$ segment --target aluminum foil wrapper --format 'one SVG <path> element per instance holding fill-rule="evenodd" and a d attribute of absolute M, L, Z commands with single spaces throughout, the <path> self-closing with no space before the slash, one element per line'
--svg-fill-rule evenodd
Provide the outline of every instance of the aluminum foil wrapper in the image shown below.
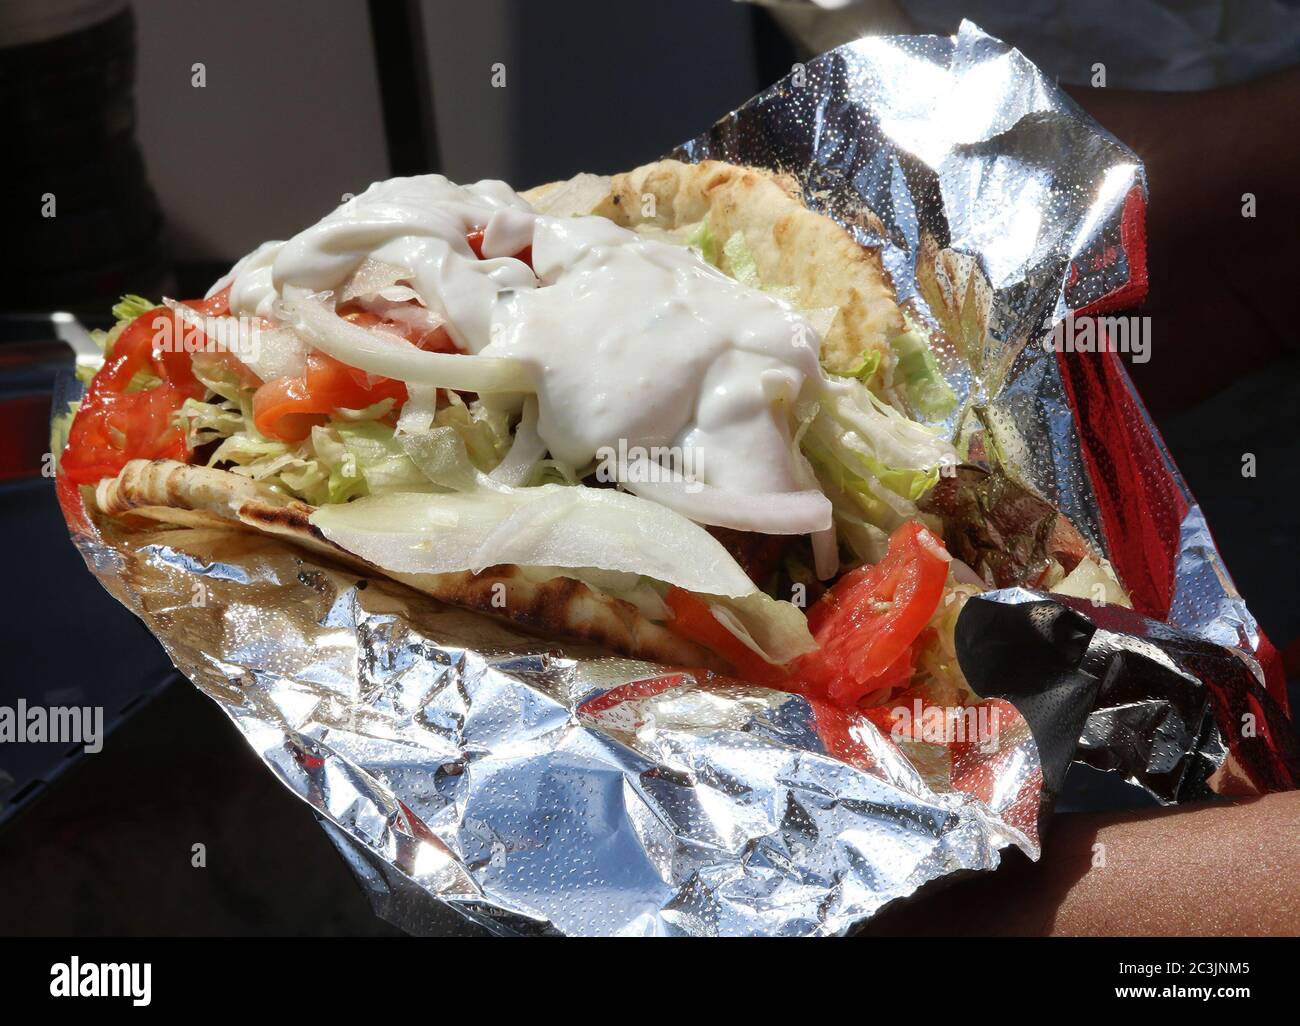
<path fill-rule="evenodd" d="M 958 624 L 959 651 L 996 742 L 898 732 L 897 719 L 836 709 L 798 696 L 541 641 L 253 533 L 108 521 L 88 515 L 74 491 L 60 490 L 71 533 L 95 576 L 153 630 L 179 668 L 220 705 L 279 779 L 314 810 L 384 917 L 413 933 L 445 932 L 464 920 L 495 933 L 840 935 L 933 879 L 995 867 L 1008 845 L 1038 857 L 1041 826 L 1065 766 L 1076 756 L 1122 772 L 1171 801 L 1230 778 L 1248 790 L 1284 786 L 1295 760 L 1272 742 L 1234 742 L 1229 714 L 1268 701 L 1257 627 L 1235 591 L 1197 511 L 1115 359 L 1060 357 L 1036 344 L 1052 321 L 1072 310 L 1131 300 L 1143 292 L 1142 171 L 1133 155 L 1084 116 L 1017 52 L 966 24 L 957 37 L 867 38 L 819 57 L 679 149 L 685 159 L 716 157 L 790 171 L 810 202 L 883 251 L 903 301 L 931 327 L 961 406 L 948 425 L 969 460 L 970 497 L 987 481 L 1009 483 L 985 512 L 1001 539 L 963 533 L 972 560 L 1002 544 L 1020 554 L 1009 579 L 1050 552 L 1063 524 L 1114 565 L 1140 612 L 1070 606 L 1012 587 L 969 602 Z M 1042 673 L 1012 672 L 998 638 L 1021 638 Z M 1260 718 L 1275 732 L 1286 718 L 1275 702 Z M 945 513 L 960 527 L 960 501 Z"/>
<path fill-rule="evenodd" d="M 812 60 L 674 153 L 685 160 L 719 159 L 785 170 L 798 181 L 807 204 L 846 225 L 863 245 L 880 247 L 903 306 L 930 329 L 941 364 L 960 401 L 947 424 L 969 466 L 931 495 L 931 511 L 944 516 L 946 537 L 952 550 L 999 586 L 1020 584 L 1059 550 L 1087 548 L 1110 562 L 1140 615 L 1233 650 L 1244 668 L 1219 696 L 1248 694 L 1283 734 L 1289 708 L 1282 665 L 1234 586 L 1193 497 L 1151 422 L 1117 352 L 1057 352 L 1051 330 L 1067 316 L 1104 315 L 1135 306 L 1146 294 L 1145 174 L 1136 155 L 1097 124 L 1016 50 L 965 21 L 956 36 L 869 36 Z M 1114 704 L 1103 694 L 1086 727 L 1079 760 L 1123 775 L 1165 803 L 1188 797 L 1174 782 L 1192 779 L 1142 755 L 1124 740 L 1156 720 L 1192 714 L 1161 694 L 1132 693 Z M 1229 751 L 1239 752 L 1240 770 L 1220 793 L 1253 793 L 1296 785 L 1300 772 L 1279 753 L 1279 740 L 1256 745 L 1238 726 L 1185 747 L 1184 760 L 1205 757 L 1221 767 Z M 1146 631 L 1140 616 L 1129 625 L 1136 635 Z"/>

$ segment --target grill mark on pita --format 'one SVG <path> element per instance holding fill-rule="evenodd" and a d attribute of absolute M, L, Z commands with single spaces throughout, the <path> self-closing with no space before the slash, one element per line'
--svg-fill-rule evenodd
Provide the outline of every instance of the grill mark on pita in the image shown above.
<path fill-rule="evenodd" d="M 314 537 L 323 543 L 339 547 L 327 539 L 317 526 L 310 522 L 312 507 L 298 504 L 275 508 L 270 508 L 254 504 L 246 504 L 240 507 L 241 519 L 271 529 L 304 533 Z"/>

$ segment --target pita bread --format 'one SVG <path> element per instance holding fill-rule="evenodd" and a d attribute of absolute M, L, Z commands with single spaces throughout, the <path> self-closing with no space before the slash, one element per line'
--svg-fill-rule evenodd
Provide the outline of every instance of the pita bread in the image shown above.
<path fill-rule="evenodd" d="M 643 231 L 672 233 L 681 241 L 706 219 L 711 233 L 721 246 L 737 232 L 742 234 L 764 286 L 794 288 L 797 306 L 807 309 L 834 308 L 837 314 L 822 339 L 822 361 L 829 370 L 845 372 L 858 367 L 867 351 L 887 352 L 892 338 L 905 329 L 896 296 L 878 251 L 861 246 L 846 229 L 831 219 L 806 208 L 792 176 L 709 160 L 695 165 L 665 159 L 610 178 L 588 175 L 544 185 L 521 194 L 541 211 L 555 215 L 600 214 L 624 226 Z"/>
<path fill-rule="evenodd" d="M 276 535 L 366 573 L 385 576 L 441 601 L 505 619 L 549 637 L 563 637 L 588 642 L 629 657 L 666 664 L 725 670 L 726 666 L 707 650 L 682 638 L 647 617 L 637 607 L 572 578 L 556 577 L 539 582 L 514 566 L 495 566 L 477 573 L 415 574 L 392 573 L 369 563 L 327 540 L 308 520 L 316 507 L 284 496 L 244 476 L 227 471 L 166 460 L 134 460 L 115 477 L 102 480 L 95 490 L 96 506 L 110 516 L 134 515 L 188 527 L 224 525 Z"/>

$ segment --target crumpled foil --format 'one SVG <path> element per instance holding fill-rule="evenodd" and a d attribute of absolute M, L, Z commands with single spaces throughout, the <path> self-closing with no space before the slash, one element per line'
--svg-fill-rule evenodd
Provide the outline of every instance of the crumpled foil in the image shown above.
<path fill-rule="evenodd" d="M 989 687 L 979 707 L 998 727 L 996 745 L 898 734 L 884 718 L 841 711 L 797 696 L 539 640 L 256 534 L 107 521 L 87 515 L 74 492 L 60 490 L 72 534 L 94 575 L 152 629 L 178 667 L 219 704 L 282 783 L 311 806 L 369 894 L 377 913 L 413 933 L 447 932 L 449 909 L 492 933 L 839 935 L 933 879 L 995 867 L 1009 844 L 1037 858 L 1048 760 L 1055 776 L 1078 742 L 1152 789 L 1161 785 L 1130 746 L 1107 747 L 1118 731 L 1099 686 L 1071 687 L 1074 730 L 1057 739 Z M 1259 688 L 1258 629 L 1233 588 L 1197 511 L 1120 371 L 1103 371 L 1096 388 L 1035 341 L 1064 313 L 1141 290 L 1142 240 L 1132 237 L 1133 203 L 1144 198 L 1143 172 L 1132 154 L 1087 119 L 1021 55 L 967 23 L 956 37 L 867 38 L 816 58 L 679 150 L 688 160 L 712 156 L 785 169 L 798 176 L 809 202 L 849 227 L 864 244 L 881 244 L 903 301 L 932 328 L 961 405 L 947 426 L 975 466 L 995 451 L 1005 471 L 1050 501 L 1095 551 L 1110 558 L 1143 612 L 1211 641 L 1234 645 L 1246 676 Z M 1143 535 L 1163 550 L 1131 558 L 1110 500 L 1124 493 L 1133 437 L 1146 438 L 1161 458 L 1144 516 L 1174 516 L 1173 537 Z M 1196 723 L 1181 757 L 1197 760 L 1197 780 L 1208 780 L 1226 756 Z M 1134 404 L 1127 419 L 1114 417 L 1115 395 Z"/>
<path fill-rule="evenodd" d="M 943 370 L 960 401 L 946 424 L 976 474 L 993 465 L 1005 502 L 962 526 L 980 534 L 995 519 L 1005 529 L 989 538 L 1004 553 L 1021 553 L 1020 571 L 1033 569 L 1065 530 L 1111 563 L 1140 614 L 1236 651 L 1251 673 L 1239 686 L 1264 697 L 1285 723 L 1288 709 L 1282 668 L 1224 567 L 1201 512 L 1137 396 L 1118 353 L 1057 353 L 1050 348 L 1051 329 L 1069 315 L 1103 315 L 1130 308 L 1145 296 L 1145 173 L 1136 155 L 1093 121 L 1020 53 L 966 21 L 955 36 L 870 36 L 817 57 L 672 154 L 684 160 L 718 159 L 784 170 L 797 180 L 807 204 L 844 224 L 864 246 L 879 246 L 903 306 L 930 329 Z M 1115 756 L 1123 736 L 1165 708 L 1162 696 L 1141 704 L 1130 695 L 1122 705 L 1101 704 L 1089 720 L 1079 761 L 1118 771 L 1165 803 L 1187 797 L 1172 783 L 1186 774 Z M 1242 769 L 1237 793 L 1256 793 L 1296 779 L 1293 772 L 1251 755 Z M 1202 743 L 1222 763 L 1229 741 L 1216 735 Z M 981 567 L 1000 586 L 1014 583 L 996 568 Z M 1028 491 L 1046 499 L 1030 511 L 1020 497 Z"/>
<path fill-rule="evenodd" d="M 365 579 L 263 536 L 213 529 L 131 529 L 106 521 L 79 529 L 77 542 L 99 579 L 155 632 L 180 670 L 218 702 L 281 781 L 317 811 L 383 915 L 413 933 L 440 932 L 446 924 L 432 896 L 496 933 L 786 935 L 843 933 L 893 899 L 956 869 L 993 869 L 1007 843 L 1037 857 L 1040 774 L 1034 740 L 1013 705 L 995 701 L 1000 743 L 983 750 L 892 738 L 869 720 L 779 692 L 590 653 L 566 652 L 473 614 L 436 605 L 392 582 Z"/>

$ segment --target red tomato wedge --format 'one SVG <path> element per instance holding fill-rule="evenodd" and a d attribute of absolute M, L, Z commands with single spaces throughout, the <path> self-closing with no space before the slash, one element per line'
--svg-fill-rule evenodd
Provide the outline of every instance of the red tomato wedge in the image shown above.
<path fill-rule="evenodd" d="M 183 429 L 172 418 L 187 398 L 201 398 L 205 390 L 193 374 L 190 355 L 182 341 L 197 328 L 182 324 L 172 312 L 157 307 L 135 318 L 119 335 L 105 363 L 90 382 L 70 430 L 68 442 L 60 461 L 61 473 L 75 484 L 90 484 L 119 472 L 130 459 L 189 459 L 190 454 Z M 161 380 L 151 388 L 130 392 L 126 389 L 141 370 L 150 372 Z"/>
<path fill-rule="evenodd" d="M 303 377 L 286 376 L 269 381 L 258 388 L 253 397 L 253 414 L 255 427 L 263 436 L 288 442 L 299 442 L 309 435 L 313 426 L 325 423 L 334 404 L 326 402 L 325 396 L 313 396 Z"/>
<path fill-rule="evenodd" d="M 484 229 L 476 229 L 467 234 L 467 242 L 477 258 L 481 260 L 485 258 L 482 251 L 484 236 Z M 530 244 L 514 254 L 514 258 L 523 262 L 532 268 L 532 248 Z"/>
<path fill-rule="evenodd" d="M 675 617 L 667 624 L 674 632 L 705 647 L 730 663 L 741 677 L 755 683 L 768 684 L 852 708 L 865 698 L 885 701 L 895 689 L 907 688 L 914 673 L 914 644 L 921 637 L 942 598 L 950 560 L 940 540 L 919 523 L 908 522 L 891 535 L 887 555 L 878 565 L 862 567 L 843 576 L 809 612 L 808 623 L 818 648 L 785 667 L 770 664 L 731 633 L 712 614 L 704 599 L 674 587 L 665 600 Z"/>
<path fill-rule="evenodd" d="M 265 436 L 291 442 L 301 441 L 309 435 L 313 425 L 324 424 L 333 409 L 362 409 L 387 399 L 393 399 L 395 410 L 405 403 L 409 393 L 402 382 L 353 368 L 319 351 L 310 351 L 302 377 L 284 377 L 267 382 L 258 388 L 253 399 L 254 421 L 258 430 Z M 413 344 L 428 351 L 458 352 L 447 332 L 441 327 L 432 331 L 408 328 L 393 322 L 385 322 L 375 315 L 364 311 L 351 311 L 344 314 L 345 318 L 366 328 L 381 324 L 401 333 Z"/>
<path fill-rule="evenodd" d="M 324 424 L 333 409 L 361 409 L 390 398 L 394 400 L 394 409 L 399 409 L 409 397 L 405 385 L 397 380 L 369 374 L 314 350 L 309 356 L 303 377 L 287 377 L 266 382 L 255 393 L 253 403 L 255 425 L 264 436 L 290 442 L 300 442 L 309 435 L 313 426 Z M 430 352 L 455 353 L 459 351 L 446 328 L 424 329 L 394 320 L 387 320 L 354 304 L 346 304 L 338 309 L 339 316 L 361 327 L 388 330 L 400 335 L 417 348 Z M 467 240 L 480 258 L 482 231 L 470 234 Z"/>
<path fill-rule="evenodd" d="M 926 628 L 942 598 L 950 560 L 940 540 L 919 523 L 910 522 L 897 529 L 890 538 L 887 555 L 880 563 L 850 571 L 809 611 L 809 627 L 820 647 L 793 663 L 786 686 L 813 697 L 824 697 L 842 705 L 856 705 L 862 698 L 881 689 L 906 686 L 912 674 L 912 646 Z"/>

